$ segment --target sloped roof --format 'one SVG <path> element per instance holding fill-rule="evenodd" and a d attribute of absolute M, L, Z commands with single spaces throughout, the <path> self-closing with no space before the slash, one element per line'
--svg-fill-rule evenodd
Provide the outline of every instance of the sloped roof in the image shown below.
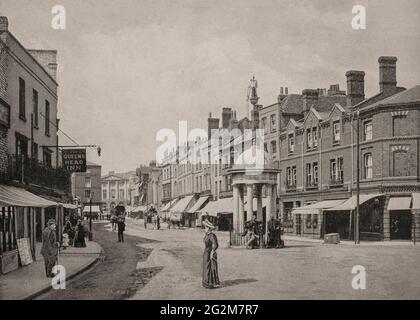
<path fill-rule="evenodd" d="M 388 106 L 392 105 L 396 105 L 420 102 L 420 85 L 411 88 L 395 94 L 391 96 L 366 107 L 365 109 L 370 109 L 380 105 Z"/>
<path fill-rule="evenodd" d="M 303 99 L 302 95 L 296 94 L 288 94 L 281 102 L 281 108 L 284 113 L 299 114 L 302 112 L 303 100 Z"/>
<path fill-rule="evenodd" d="M 330 96 L 319 96 L 317 102 L 312 106 L 319 112 L 330 112 L 336 103 L 342 105 L 346 105 L 347 101 L 347 97 L 344 95 L 334 95 Z M 303 111 L 303 96 L 298 94 L 291 94 L 282 100 L 281 104 L 281 108 L 283 113 L 296 114 L 301 114 Z"/>

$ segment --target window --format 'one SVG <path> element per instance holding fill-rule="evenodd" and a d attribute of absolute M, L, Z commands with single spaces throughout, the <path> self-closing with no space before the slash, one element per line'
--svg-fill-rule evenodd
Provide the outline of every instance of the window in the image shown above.
<path fill-rule="evenodd" d="M 313 165 L 313 182 L 316 187 L 318 184 L 319 179 L 318 162 L 314 162 Z"/>
<path fill-rule="evenodd" d="M 368 153 L 364 155 L 364 178 L 367 179 L 371 179 L 373 176 L 373 161 L 372 154 L 370 153 Z"/>
<path fill-rule="evenodd" d="M 288 145 L 289 153 L 293 153 L 294 152 L 295 142 L 294 138 L 294 134 L 289 134 L 288 139 Z"/>
<path fill-rule="evenodd" d="M 261 119 L 261 126 L 264 131 L 266 130 L 267 124 L 267 118 L 265 117 Z"/>
<path fill-rule="evenodd" d="M 91 188 L 91 178 L 87 176 L 85 178 L 85 187 L 87 188 Z"/>
<path fill-rule="evenodd" d="M 264 143 L 264 151 L 268 153 L 268 150 L 267 143 Z"/>
<path fill-rule="evenodd" d="M 365 121 L 363 125 L 364 139 L 365 141 L 369 141 L 372 140 L 373 136 L 373 131 L 372 122 L 370 119 L 369 121 Z"/>
<path fill-rule="evenodd" d="M 296 186 L 296 181 L 297 183 L 296 177 L 297 169 L 296 171 L 296 166 L 292 166 L 294 167 L 288 167 L 287 170 L 287 186 Z"/>
<path fill-rule="evenodd" d="M 90 199 L 91 195 L 91 190 L 85 190 L 84 194 L 85 192 L 85 198 Z"/>
<path fill-rule="evenodd" d="M 33 107 L 33 124 L 35 128 L 38 128 L 39 123 L 38 112 L 38 92 L 35 90 L 33 90 L 33 95 L 32 99 Z"/>
<path fill-rule="evenodd" d="M 25 85 L 25 81 L 21 78 L 19 78 L 19 116 L 22 120 L 26 120 L 26 109 L 25 94 L 26 90 Z"/>
<path fill-rule="evenodd" d="M 110 194 L 111 192 L 111 199 L 115 199 L 116 197 L 116 190 L 115 189 L 111 189 Z"/>
<path fill-rule="evenodd" d="M 271 144 L 271 150 L 273 157 L 275 157 L 277 152 L 277 148 L 276 141 L 272 141 Z"/>
<path fill-rule="evenodd" d="M 312 130 L 313 148 L 314 147 L 315 149 L 318 145 L 317 127 L 314 127 Z"/>
<path fill-rule="evenodd" d="M 306 135 L 307 149 L 312 149 L 313 147 L 312 131 L 311 129 L 307 129 Z"/>
<path fill-rule="evenodd" d="M 271 132 L 277 131 L 276 130 L 276 115 L 274 114 L 273 113 L 270 117 L 271 128 Z"/>
<path fill-rule="evenodd" d="M 340 133 L 340 122 L 338 121 L 334 121 L 333 124 L 333 143 L 335 144 L 339 143 L 341 138 Z"/>
<path fill-rule="evenodd" d="M 50 134 L 50 104 L 46 99 L 45 104 L 45 133 L 48 137 Z"/>
<path fill-rule="evenodd" d="M 48 167 L 52 167 L 52 162 L 51 151 L 45 148 L 43 151 L 43 161 L 44 165 Z"/>
<path fill-rule="evenodd" d="M 312 165 L 311 163 L 307 163 L 306 166 L 306 184 L 307 186 L 311 186 L 313 181 L 313 176 Z"/>
<path fill-rule="evenodd" d="M 120 190 L 119 191 L 119 199 L 124 199 L 124 190 L 122 189 Z"/>
<path fill-rule="evenodd" d="M 339 157 L 341 158 L 331 159 L 330 162 L 330 176 L 331 182 L 335 182 L 342 183 L 343 181 L 344 176 L 343 167 L 343 158 Z"/>
<path fill-rule="evenodd" d="M 105 200 L 107 199 L 107 190 L 105 189 L 103 190 L 102 199 Z"/>

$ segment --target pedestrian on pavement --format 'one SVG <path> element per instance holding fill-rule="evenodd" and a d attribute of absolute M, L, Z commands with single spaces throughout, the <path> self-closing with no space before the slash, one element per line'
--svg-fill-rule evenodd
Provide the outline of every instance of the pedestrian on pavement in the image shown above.
<path fill-rule="evenodd" d="M 125 224 L 125 220 L 123 216 L 120 216 L 118 219 L 117 226 L 118 224 L 118 242 L 124 242 L 124 238 Z"/>
<path fill-rule="evenodd" d="M 207 220 L 206 219 L 203 223 L 205 230 L 205 234 L 204 241 L 205 247 L 203 255 L 202 278 L 202 286 L 209 289 L 218 288 L 220 284 L 218 273 L 217 253 L 216 252 L 218 248 L 218 241 L 216 235 L 211 231 L 215 229 L 215 227 L 212 223 Z"/>
<path fill-rule="evenodd" d="M 63 230 L 63 246 L 66 247 L 65 245 L 65 241 L 64 240 L 66 236 L 68 240 L 68 245 L 66 246 L 73 245 L 73 241 L 75 234 L 75 232 L 71 223 L 70 217 L 67 216 L 65 220 L 65 224 Z"/>
<path fill-rule="evenodd" d="M 143 217 L 144 223 L 144 228 L 147 229 L 148 216 L 147 212 L 145 212 Z"/>
<path fill-rule="evenodd" d="M 76 228 L 75 236 L 74 241 L 74 247 L 86 247 L 85 236 L 86 238 L 86 231 L 83 225 L 81 220 L 79 218 Z"/>
<path fill-rule="evenodd" d="M 157 230 L 160 230 L 160 217 L 158 213 L 156 219 L 157 226 Z"/>
<path fill-rule="evenodd" d="M 52 272 L 53 267 L 56 265 L 58 257 L 58 252 L 59 244 L 56 239 L 56 223 L 54 219 L 50 219 L 47 224 L 48 226 L 43 230 L 42 237 L 42 246 L 41 253 L 44 259 L 45 265 L 46 276 L 50 278 L 54 277 L 54 274 Z"/>
<path fill-rule="evenodd" d="M 113 215 L 112 213 L 111 217 L 110 221 L 111 220 L 112 231 L 114 232 L 116 229 L 117 218 L 114 213 Z"/>

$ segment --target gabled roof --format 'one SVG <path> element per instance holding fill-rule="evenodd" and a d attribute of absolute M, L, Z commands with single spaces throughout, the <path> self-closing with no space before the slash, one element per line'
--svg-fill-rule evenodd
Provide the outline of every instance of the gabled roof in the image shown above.
<path fill-rule="evenodd" d="M 334 107 L 333 107 L 329 113 L 327 118 L 330 118 L 332 115 L 335 109 L 339 110 L 341 113 L 345 113 L 349 111 L 347 110 L 338 103 L 335 103 Z"/>

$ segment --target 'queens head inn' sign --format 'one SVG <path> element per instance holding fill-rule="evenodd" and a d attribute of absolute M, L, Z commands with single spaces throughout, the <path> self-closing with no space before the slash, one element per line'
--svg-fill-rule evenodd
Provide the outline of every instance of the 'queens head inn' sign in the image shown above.
<path fill-rule="evenodd" d="M 84 149 L 69 149 L 65 150 L 62 150 L 62 164 L 64 169 L 71 172 L 86 172 L 86 150 Z"/>

